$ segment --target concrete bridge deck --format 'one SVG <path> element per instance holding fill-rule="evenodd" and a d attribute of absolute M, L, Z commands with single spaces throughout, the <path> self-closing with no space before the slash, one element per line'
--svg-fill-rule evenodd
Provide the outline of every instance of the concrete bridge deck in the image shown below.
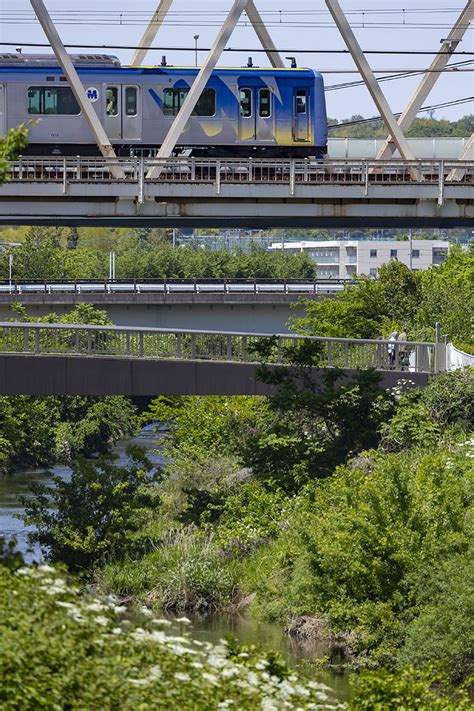
<path fill-rule="evenodd" d="M 175 327 L 185 329 L 250 331 L 272 333 L 287 332 L 289 319 L 304 316 L 304 308 L 297 305 L 301 297 L 312 299 L 331 297 L 343 289 L 345 282 L 334 280 L 260 280 L 232 280 L 102 281 L 69 281 L 47 283 L 38 281 L 18 282 L 0 282 L 0 322 L 13 317 L 12 305 L 19 303 L 27 307 L 29 315 L 39 319 L 54 310 L 60 317 L 66 314 L 75 306 L 82 303 L 90 303 L 106 311 L 112 323 L 123 326 L 164 327 Z"/>
<path fill-rule="evenodd" d="M 23 158 L 13 164 L 11 181 L 0 187 L 0 220 L 5 224 L 87 224 L 216 227 L 382 227 L 456 227 L 474 225 L 474 161 L 406 161 L 334 160 L 322 162 L 308 160 L 216 159 L 175 158 L 164 161 L 140 158 L 118 159 Z M 112 179 L 109 169 L 117 163 L 124 172 L 125 179 Z M 148 178 L 151 170 L 159 171 L 159 178 Z"/>

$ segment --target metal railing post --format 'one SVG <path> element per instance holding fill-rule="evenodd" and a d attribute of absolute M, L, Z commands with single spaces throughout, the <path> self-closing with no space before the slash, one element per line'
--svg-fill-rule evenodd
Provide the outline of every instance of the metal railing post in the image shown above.
<path fill-rule="evenodd" d="M 439 164 L 439 171 L 438 194 L 438 206 L 441 207 L 444 203 L 444 188 L 445 184 L 444 175 L 444 162 L 442 159 Z"/>
<path fill-rule="evenodd" d="M 25 352 L 29 352 L 29 328 L 27 327 L 25 328 L 24 329 L 24 344 L 23 351 Z"/>
<path fill-rule="evenodd" d="M 196 359 L 196 334 L 192 333 L 194 334 L 191 334 L 191 359 Z"/>
<path fill-rule="evenodd" d="M 364 160 L 364 180 L 365 184 L 364 193 L 366 197 L 368 196 L 369 188 L 369 162 L 366 160 Z"/>
<path fill-rule="evenodd" d="M 295 194 L 296 169 L 295 161 L 293 158 L 290 163 L 290 196 L 294 196 Z"/>
<path fill-rule="evenodd" d="M 242 360 L 243 362 L 247 362 L 247 338 L 246 336 L 242 336 Z"/>
<path fill-rule="evenodd" d="M 63 164 L 62 189 L 63 194 L 67 194 L 67 185 L 68 187 L 67 178 L 67 162 L 66 157 L 63 157 L 62 166 Z"/>
<path fill-rule="evenodd" d="M 40 353 L 40 331 L 41 330 L 37 329 L 35 331 L 35 353 L 38 354 Z"/>
<path fill-rule="evenodd" d="M 221 194 L 221 161 L 217 159 L 216 168 L 216 177 L 215 184 L 216 194 L 219 195 Z"/>
<path fill-rule="evenodd" d="M 176 334 L 176 350 L 175 354 L 177 358 L 181 358 L 182 352 L 182 344 L 181 333 L 177 333 L 179 334 Z"/>
<path fill-rule="evenodd" d="M 145 184 L 145 173 L 144 160 L 143 155 L 138 159 L 138 204 L 141 205 L 143 204 L 145 199 L 144 195 L 145 189 L 144 182 Z"/>

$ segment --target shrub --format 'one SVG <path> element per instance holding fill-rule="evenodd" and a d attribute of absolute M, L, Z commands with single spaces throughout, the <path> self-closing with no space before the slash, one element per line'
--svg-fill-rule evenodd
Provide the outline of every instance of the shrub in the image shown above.
<path fill-rule="evenodd" d="M 338 470 L 332 478 L 311 487 L 297 501 L 291 527 L 270 548 L 255 555 L 266 568 L 259 581 L 258 603 L 265 612 L 285 618 L 294 614 L 327 617 L 335 632 L 353 632 L 352 649 L 358 653 L 359 664 L 396 665 L 398 652 L 404 641 L 408 623 L 419 616 L 427 602 L 421 595 L 423 571 L 433 568 L 449 557 L 466 553 L 472 534 L 472 507 L 473 473 L 468 444 L 450 451 L 412 452 L 393 455 L 369 454 Z M 469 640 L 464 638 L 462 647 L 469 650 Z"/>
<path fill-rule="evenodd" d="M 41 709 L 120 709 L 124 711 L 156 709 L 200 709 L 212 711 L 231 709 L 246 711 L 275 708 L 328 709 L 337 705 L 330 698 L 327 688 L 315 682 L 301 680 L 271 655 L 240 652 L 233 646 L 195 644 L 178 624 L 165 633 L 161 628 L 167 621 L 148 616 L 139 627 L 123 617 L 128 610 L 112 601 L 83 596 L 51 567 L 21 568 L 15 573 L 0 565 L 0 708 L 15 711 L 35 711 Z"/>
<path fill-rule="evenodd" d="M 349 711 L 399 711 L 403 709 L 417 711 L 457 711 L 472 708 L 469 698 L 464 693 L 455 691 L 446 684 L 443 678 L 437 674 L 426 671 L 420 671 L 409 667 L 398 673 L 394 673 L 382 669 L 375 672 L 363 672 L 354 684 L 355 693 L 348 705 Z"/>
<path fill-rule="evenodd" d="M 129 448 L 130 461 L 128 467 L 119 467 L 113 464 L 113 458 L 103 458 L 95 462 L 80 459 L 73 466 L 73 472 L 69 482 L 58 476 L 52 476 L 53 486 L 34 485 L 32 489 L 34 496 L 25 498 L 25 521 L 36 526 L 36 531 L 30 534 L 30 541 L 39 543 L 50 560 L 64 562 L 73 570 L 88 568 L 105 559 L 123 558 L 128 552 L 144 548 L 147 543 L 143 539 L 147 521 L 159 505 L 159 498 L 149 473 L 152 467 L 140 449 Z"/>

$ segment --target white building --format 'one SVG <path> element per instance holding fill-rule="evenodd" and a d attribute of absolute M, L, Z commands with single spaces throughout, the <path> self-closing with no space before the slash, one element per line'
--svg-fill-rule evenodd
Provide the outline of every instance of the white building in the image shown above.
<path fill-rule="evenodd" d="M 307 253 L 318 266 L 317 273 L 321 279 L 349 279 L 356 274 L 360 275 L 377 276 L 380 267 L 391 260 L 396 259 L 410 267 L 415 271 L 429 268 L 433 265 L 438 265 L 444 262 L 449 253 L 450 242 L 440 240 L 412 240 L 412 254 L 410 255 L 410 241 L 386 241 L 376 240 L 362 241 L 312 241 L 273 243 L 269 249 L 276 250 L 284 249 L 293 252 Z"/>

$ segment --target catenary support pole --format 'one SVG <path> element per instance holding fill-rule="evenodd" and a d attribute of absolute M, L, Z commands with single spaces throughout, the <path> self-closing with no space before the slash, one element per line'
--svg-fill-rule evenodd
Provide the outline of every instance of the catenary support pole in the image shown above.
<path fill-rule="evenodd" d="M 203 65 L 189 91 L 184 103 L 174 121 L 157 155 L 158 160 L 170 157 L 213 71 L 238 21 L 246 7 L 248 0 L 234 0 L 233 5 L 224 23 L 219 32 Z M 148 173 L 147 178 L 152 179 L 158 178 L 162 169 L 159 165 L 154 165 Z"/>
<path fill-rule="evenodd" d="M 433 61 L 412 97 L 407 107 L 398 120 L 398 124 L 402 130 L 406 134 L 433 88 L 447 65 L 452 55 L 462 40 L 469 27 L 470 23 L 474 21 L 474 0 L 470 0 L 466 5 L 449 34 L 442 44 L 438 54 Z M 376 159 L 380 160 L 391 159 L 396 149 L 392 138 L 390 135 L 378 153 Z"/>
<path fill-rule="evenodd" d="M 117 159 L 115 151 L 93 107 L 86 94 L 84 87 L 52 21 L 43 0 L 30 0 L 32 6 L 44 31 L 58 61 L 66 77 L 83 114 L 87 121 L 95 137 L 99 150 L 105 158 Z M 125 174 L 119 165 L 112 163 L 109 169 L 115 179 L 125 179 Z"/>
<path fill-rule="evenodd" d="M 358 42 L 340 5 L 338 0 L 325 0 L 326 4 L 367 87 L 386 125 L 388 131 L 392 136 L 395 144 L 399 151 L 402 158 L 406 160 L 416 160 L 410 148 L 406 138 L 395 117 Z"/>
<path fill-rule="evenodd" d="M 255 4 L 254 0 L 249 0 L 246 7 L 246 13 L 265 51 L 270 62 L 274 68 L 280 68 L 285 66 L 282 58 L 278 51 L 266 26 Z"/>
<path fill-rule="evenodd" d="M 131 62 L 131 66 L 139 66 L 143 63 L 148 52 L 148 48 L 151 46 L 159 30 L 164 22 L 169 11 L 173 3 L 173 0 L 160 0 L 160 3 L 139 43 L 138 47 L 133 56 Z"/>

